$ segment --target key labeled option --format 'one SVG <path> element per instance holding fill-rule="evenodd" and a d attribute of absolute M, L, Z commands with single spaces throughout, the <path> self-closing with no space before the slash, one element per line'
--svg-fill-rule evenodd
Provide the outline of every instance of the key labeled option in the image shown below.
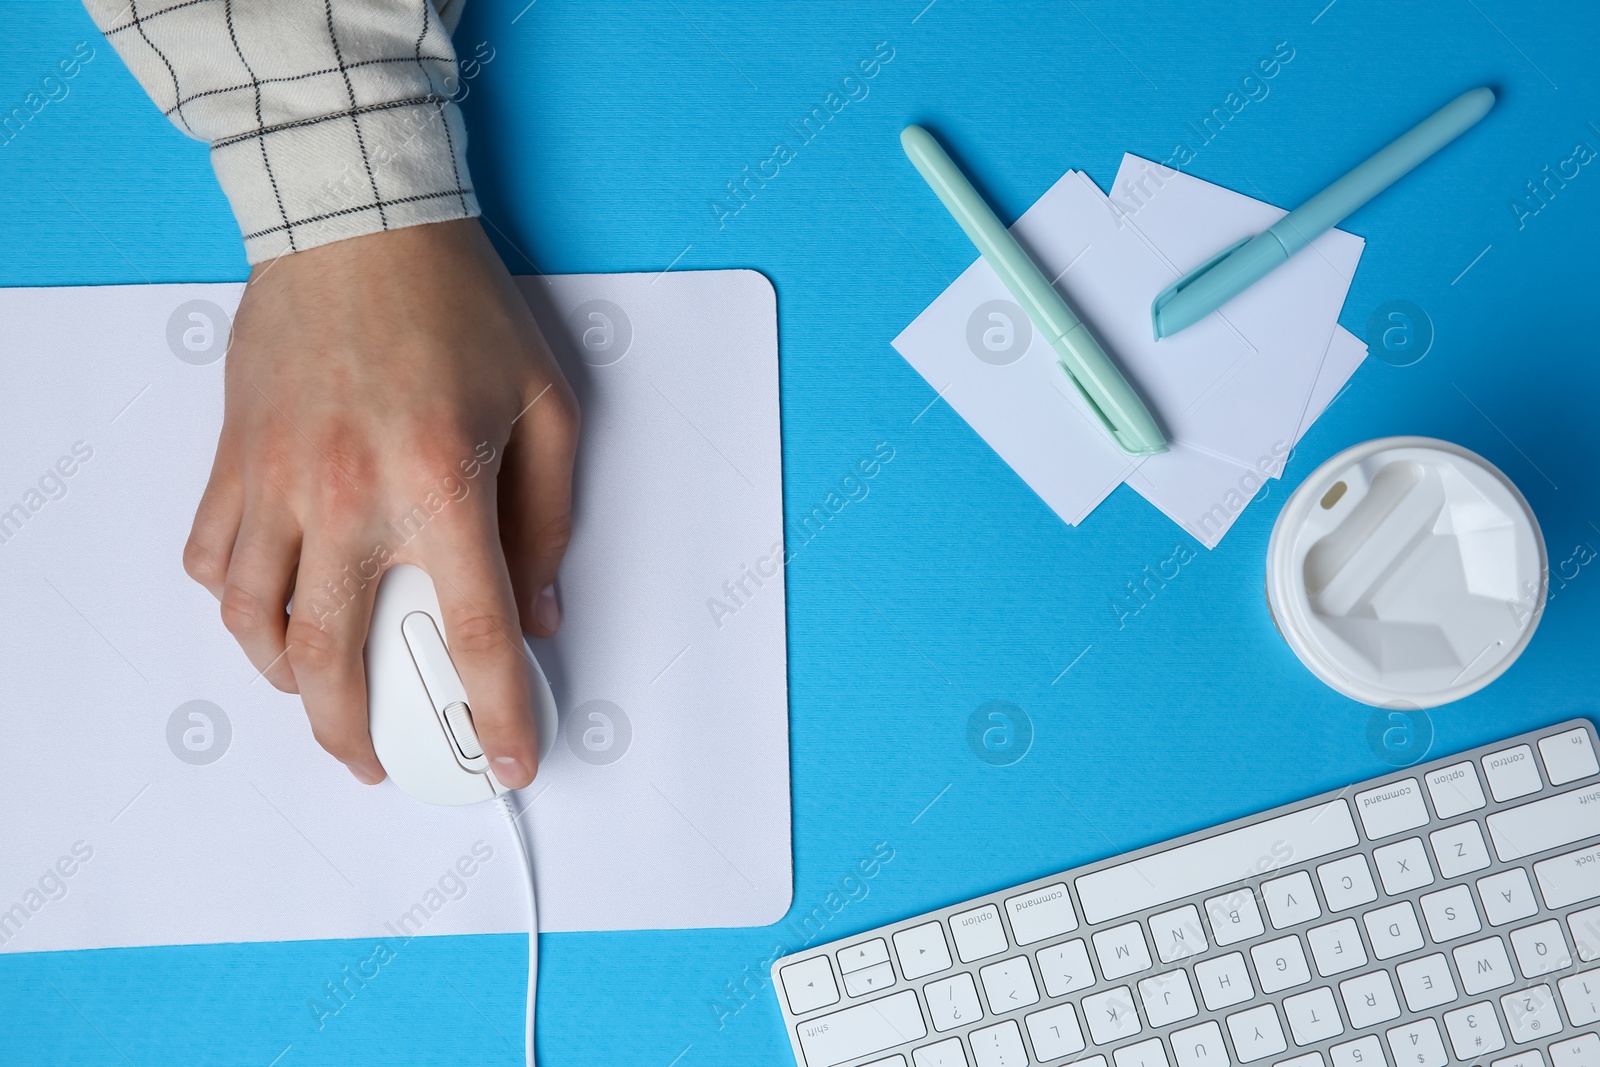
<path fill-rule="evenodd" d="M 970 962 L 1004 952 L 1008 946 L 998 909 L 991 903 L 950 917 L 949 922 L 956 945 L 958 955 L 963 962 Z"/>
<path fill-rule="evenodd" d="M 1442 769 L 1430 772 L 1424 776 L 1438 818 L 1447 819 L 1484 807 L 1486 802 L 1474 765 L 1468 760 Z"/>

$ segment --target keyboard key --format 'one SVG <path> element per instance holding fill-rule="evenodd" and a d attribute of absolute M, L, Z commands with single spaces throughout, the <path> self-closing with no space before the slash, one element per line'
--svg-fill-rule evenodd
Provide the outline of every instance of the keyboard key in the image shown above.
<path fill-rule="evenodd" d="M 1551 784 L 1559 786 L 1600 772 L 1600 764 L 1597 760 L 1587 731 L 1581 728 L 1541 739 L 1537 744 Z"/>
<path fill-rule="evenodd" d="M 1561 979 L 1557 985 L 1571 1023 L 1577 1027 L 1600 1021 L 1600 970 L 1593 970 Z"/>
<path fill-rule="evenodd" d="M 1510 938 L 1523 977 L 1530 979 L 1567 968 L 1572 962 L 1558 921 L 1551 920 L 1512 932 Z"/>
<path fill-rule="evenodd" d="M 1536 792 L 1543 786 L 1529 745 L 1522 745 L 1483 757 L 1482 762 L 1494 800 L 1503 802 Z"/>
<path fill-rule="evenodd" d="M 935 1032 L 943 1032 L 983 1018 L 973 977 L 970 973 L 959 973 L 949 978 L 929 983 L 923 988 Z"/>
<path fill-rule="evenodd" d="M 1386 1067 L 1386 1062 L 1379 1039 L 1373 1034 L 1353 1041 L 1334 1046 L 1329 1051 L 1333 1067 Z"/>
<path fill-rule="evenodd" d="M 863 1067 L 907 1067 L 907 1063 L 903 1055 L 898 1054 L 872 1061 Z"/>
<path fill-rule="evenodd" d="M 1031 892 L 1006 899 L 1004 905 L 1016 944 L 1022 946 L 1076 930 L 1078 923 L 1065 883 L 1056 883 Z"/>
<path fill-rule="evenodd" d="M 1047 1061 L 1075 1053 L 1085 1048 L 1085 1042 L 1073 1006 L 1069 1004 L 1062 1004 L 1027 1016 L 1024 1020 L 1032 1042 L 1036 1059 Z"/>
<path fill-rule="evenodd" d="M 1533 1049 L 1516 1055 L 1492 1061 L 1490 1067 L 1544 1067 L 1544 1060 L 1538 1049 Z"/>
<path fill-rule="evenodd" d="M 1092 940 L 1099 960 L 1103 978 L 1109 981 L 1148 969 L 1152 964 L 1140 924 L 1136 921 L 1093 934 Z"/>
<path fill-rule="evenodd" d="M 1115 1050 L 1112 1057 L 1117 1067 L 1169 1067 L 1164 1047 L 1159 1038 L 1151 1039 Z"/>
<path fill-rule="evenodd" d="M 1412 838 L 1407 840 L 1378 848 L 1373 854 L 1385 892 L 1390 895 L 1397 895 L 1432 884 L 1434 876 L 1429 865 L 1425 848 L 1420 838 Z"/>
<path fill-rule="evenodd" d="M 886 962 L 843 974 L 844 982 L 848 995 L 854 998 L 889 988 L 895 981 L 893 970 L 890 964 Z"/>
<path fill-rule="evenodd" d="M 1424 1018 L 1386 1031 L 1386 1036 L 1394 1057 L 1395 1067 L 1446 1067 L 1448 1057 L 1436 1022 L 1430 1018 Z"/>
<path fill-rule="evenodd" d="M 949 920 L 958 955 L 962 962 L 970 962 L 1004 952 L 1008 945 L 998 910 L 992 903 L 965 912 L 952 915 Z"/>
<path fill-rule="evenodd" d="M 1348 804 L 1342 798 L 1322 805 L 1293 812 L 1079 877 L 1075 882 L 1086 921 L 1094 925 L 1220 888 L 1240 879 L 1242 871 L 1257 870 L 1262 856 L 1281 855 L 1283 849 L 1302 862 L 1351 848 L 1359 842 Z"/>
<path fill-rule="evenodd" d="M 1469 1064 L 1479 1057 L 1501 1050 L 1505 1047 L 1505 1040 L 1492 1005 L 1486 1001 L 1445 1013 L 1444 1022 L 1458 1059 Z"/>
<path fill-rule="evenodd" d="M 914 991 L 905 991 L 797 1024 L 796 1030 L 808 1067 L 830 1067 L 879 1052 L 926 1036 L 926 1028 Z"/>
<path fill-rule="evenodd" d="M 1102 1045 L 1138 1034 L 1142 1028 L 1133 1001 L 1132 993 L 1129 987 L 1123 986 L 1105 992 L 1083 997 L 1082 1008 L 1093 1042 Z"/>
<path fill-rule="evenodd" d="M 827 956 L 823 955 L 783 967 L 779 973 L 792 1014 L 803 1014 L 836 1003 L 840 997 Z"/>
<path fill-rule="evenodd" d="M 1501 861 L 1510 862 L 1550 850 L 1577 843 L 1600 834 L 1600 787 L 1592 786 L 1552 796 L 1492 814 L 1486 819 L 1490 840 Z"/>
<path fill-rule="evenodd" d="M 968 1035 L 977 1067 L 1028 1067 L 1029 1061 L 1016 1020 L 1007 1020 L 999 1024 L 974 1031 Z M 1164 1063 L 1150 1067 L 1165 1067 Z"/>
<path fill-rule="evenodd" d="M 1475 822 L 1468 822 L 1433 832 L 1430 837 L 1441 875 L 1447 878 L 1454 878 L 1489 866 L 1491 861 L 1479 825 Z"/>
<path fill-rule="evenodd" d="M 1144 1005 L 1146 1017 L 1152 1026 L 1160 1027 L 1195 1016 L 1199 1012 L 1186 972 L 1180 969 L 1141 980 L 1138 984 L 1140 998 Z"/>
<path fill-rule="evenodd" d="M 1039 971 L 1049 997 L 1058 997 L 1073 991 L 1089 987 L 1095 982 L 1085 942 L 1079 938 L 1062 944 L 1041 950 L 1036 954 Z"/>
<path fill-rule="evenodd" d="M 1514 1042 L 1523 1043 L 1547 1037 L 1561 1031 L 1562 1027 L 1551 988 L 1546 984 L 1502 996 L 1500 1002 Z"/>
<path fill-rule="evenodd" d="M 1366 859 L 1363 855 L 1358 854 L 1317 867 L 1317 871 L 1330 911 L 1338 912 L 1376 900 L 1377 894 Z"/>
<path fill-rule="evenodd" d="M 896 932 L 892 937 L 904 979 L 913 980 L 944 970 L 952 965 L 941 923 L 934 921 L 919 926 Z"/>
<path fill-rule="evenodd" d="M 877 938 L 840 950 L 836 953 L 841 973 L 848 973 L 888 962 L 889 958 L 887 944 L 882 938 Z"/>
<path fill-rule="evenodd" d="M 1274 1007 L 1269 1003 L 1227 1017 L 1226 1021 L 1239 1061 L 1246 1064 L 1287 1050 L 1287 1044 Z"/>
<path fill-rule="evenodd" d="M 1497 936 L 1455 948 L 1452 953 L 1466 993 L 1474 995 L 1512 983 L 1515 979 L 1504 944 Z"/>
<path fill-rule="evenodd" d="M 1375 957 L 1382 960 L 1419 948 L 1425 943 L 1411 902 L 1402 901 L 1396 904 L 1369 912 L 1363 916 Z"/>
<path fill-rule="evenodd" d="M 1208 1022 L 1172 1033 L 1169 1038 L 1179 1067 L 1229 1067 L 1229 1059 L 1220 1028 L 1216 1022 Z"/>
<path fill-rule="evenodd" d="M 1345 1003 L 1351 1025 L 1358 1030 L 1399 1017 L 1401 1011 L 1388 972 L 1379 971 L 1340 982 L 1340 991 Z"/>
<path fill-rule="evenodd" d="M 1181 908 L 1153 916 L 1148 921 L 1159 959 L 1164 963 L 1170 963 L 1205 951 L 1208 945 L 1198 911 L 1194 905 L 1187 905 Z"/>
<path fill-rule="evenodd" d="M 1363 966 L 1367 963 L 1367 957 L 1355 921 L 1347 918 L 1331 924 L 1311 929 L 1306 934 L 1319 974 L 1325 977 Z"/>
<path fill-rule="evenodd" d="M 1590 1033 L 1565 1041 L 1553 1044 L 1549 1048 L 1550 1058 L 1554 1067 L 1600 1067 L 1600 1036 Z"/>
<path fill-rule="evenodd" d="M 1415 778 L 1389 784 L 1355 795 L 1355 802 L 1368 838 L 1376 840 L 1424 825 L 1430 820 L 1421 793 L 1421 786 Z"/>
<path fill-rule="evenodd" d="M 1039 1002 L 1039 995 L 1026 957 L 1017 957 L 979 969 L 980 977 L 992 1013 L 997 1015 Z"/>
<path fill-rule="evenodd" d="M 1434 954 L 1401 964 L 1395 969 L 1408 1007 L 1413 1012 L 1419 1012 L 1451 1002 L 1458 998 L 1449 966 L 1443 954 Z"/>
<path fill-rule="evenodd" d="M 1263 993 L 1271 993 L 1309 982 L 1311 977 L 1308 965 L 1298 937 L 1291 935 L 1252 947 L 1251 956 L 1255 964 L 1260 987 Z"/>
<path fill-rule="evenodd" d="M 915 1067 L 971 1067 L 959 1038 L 951 1038 L 913 1051 L 912 1056 Z"/>
<path fill-rule="evenodd" d="M 1261 894 L 1275 929 L 1282 929 L 1318 918 L 1322 914 L 1308 872 L 1300 871 L 1285 877 L 1266 882 L 1261 885 Z"/>
<path fill-rule="evenodd" d="M 1212 927 L 1215 944 L 1223 946 L 1260 935 L 1264 929 L 1254 895 L 1248 888 L 1205 900 L 1204 905 Z"/>
<path fill-rule="evenodd" d="M 1425 779 L 1438 818 L 1447 819 L 1484 807 L 1486 803 L 1473 762 L 1466 761 L 1425 774 Z"/>
<path fill-rule="evenodd" d="M 1320 1052 L 1313 1051 L 1287 1060 L 1276 1063 L 1272 1067 L 1325 1067 L 1325 1063 Z"/>
<path fill-rule="evenodd" d="M 1591 962 L 1600 957 L 1600 906 L 1569 914 L 1567 921 L 1580 959 L 1585 962 Z"/>
<path fill-rule="evenodd" d="M 1490 926 L 1499 926 L 1534 915 L 1538 909 L 1526 871 L 1521 868 L 1515 868 L 1477 880 L 1477 885 L 1485 910 Z"/>
<path fill-rule="evenodd" d="M 1286 998 L 1282 1003 L 1295 1043 L 1303 1046 L 1337 1036 L 1344 1031 L 1331 988 L 1323 987 L 1310 992 Z"/>
<path fill-rule="evenodd" d="M 1420 900 L 1425 920 L 1432 938 L 1437 944 L 1479 932 L 1481 925 L 1469 889 L 1461 884 L 1450 888 L 1422 896 Z"/>
<path fill-rule="evenodd" d="M 1535 863 L 1534 868 L 1546 905 L 1552 909 L 1562 908 L 1600 895 L 1600 847 L 1591 847 Z M 1600 790 L 1595 790 L 1596 807 L 1600 807 Z"/>
<path fill-rule="evenodd" d="M 1195 976 L 1200 985 L 1203 999 L 1208 1009 L 1213 1011 L 1249 1000 L 1255 995 L 1243 955 L 1237 952 L 1205 961 L 1195 966 Z"/>

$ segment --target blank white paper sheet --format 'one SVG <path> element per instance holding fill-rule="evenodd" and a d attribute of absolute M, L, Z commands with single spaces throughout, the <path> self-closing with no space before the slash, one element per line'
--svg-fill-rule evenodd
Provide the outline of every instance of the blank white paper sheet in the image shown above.
<path fill-rule="evenodd" d="M 1281 475 L 1284 457 L 1360 364 L 1366 346 L 1335 325 L 1365 242 L 1335 229 L 1218 311 L 1173 337 L 1154 340 L 1149 308 L 1156 294 L 1218 251 L 1273 224 L 1283 210 L 1128 154 L 1108 197 L 1083 172 L 1069 171 L 1017 220 L 1011 229 L 1142 395 L 1169 437 L 1170 452 L 1143 460 L 1129 459 L 1112 443 L 1057 365 L 1056 353 L 1032 326 L 988 264 L 978 258 L 893 341 L 896 349 L 1064 521 L 1078 524 L 1124 480 L 1209 548 L 1216 545 L 1266 478 Z"/>
<path fill-rule="evenodd" d="M 222 412 L 222 344 L 243 286 L 223 284 L 0 290 L 9 361 L 0 415 L 0 659 L 5 685 L 0 763 L 0 951 L 525 931 L 526 905 L 516 848 L 494 806 L 431 808 L 391 784 L 364 788 L 315 744 L 299 702 L 262 681 L 219 622 L 216 602 L 181 572 L 181 550 L 210 466 Z M 563 720 L 554 754 L 522 796 L 535 847 L 541 923 L 546 931 L 765 925 L 780 919 L 792 896 L 776 303 L 771 284 L 750 270 L 519 279 L 584 408 L 573 539 L 560 576 L 565 620 L 556 640 L 534 643 Z M 737 613 L 717 619 L 706 605 L 731 579 L 747 592 Z"/>

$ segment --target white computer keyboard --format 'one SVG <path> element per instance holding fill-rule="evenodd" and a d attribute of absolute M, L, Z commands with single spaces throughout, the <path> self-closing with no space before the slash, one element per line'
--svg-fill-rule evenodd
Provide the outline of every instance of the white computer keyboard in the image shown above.
<path fill-rule="evenodd" d="M 774 985 L 799 1067 L 1004 1067 L 1072 1063 L 1087 1067 L 1442 1067 L 1600 1067 L 1600 964 L 1600 895 L 1600 752 L 1591 722 L 1575 720 L 927 914 L 781 958 L 773 964 Z"/>

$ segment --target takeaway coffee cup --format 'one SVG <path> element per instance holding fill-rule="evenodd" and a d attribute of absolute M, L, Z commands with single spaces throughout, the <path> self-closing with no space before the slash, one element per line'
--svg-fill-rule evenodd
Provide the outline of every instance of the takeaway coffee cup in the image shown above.
<path fill-rule="evenodd" d="M 1288 500 L 1278 518 L 1269 541 L 1266 584 L 1269 607 L 1278 630 L 1308 669 L 1333 689 L 1368 705 L 1431 707 L 1457 700 L 1483 688 L 1506 670 L 1528 644 L 1542 614 L 1547 592 L 1547 558 L 1540 528 L 1524 497 L 1504 474 L 1481 457 L 1449 442 L 1419 437 L 1390 437 L 1362 443 L 1337 454 L 1313 472 Z"/>

